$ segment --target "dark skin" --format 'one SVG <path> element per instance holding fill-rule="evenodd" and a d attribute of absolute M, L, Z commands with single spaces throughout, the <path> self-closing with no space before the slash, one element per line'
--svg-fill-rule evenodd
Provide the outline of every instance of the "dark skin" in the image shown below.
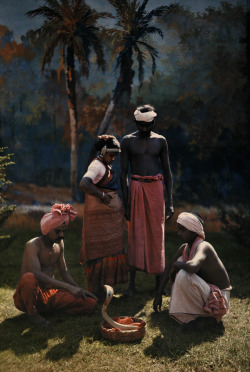
<path fill-rule="evenodd" d="M 53 288 L 66 290 L 76 297 L 82 297 L 86 300 L 86 295 L 97 299 L 92 293 L 79 287 L 78 285 L 71 276 L 67 268 L 64 255 L 64 234 L 67 226 L 63 224 L 50 232 L 45 236 L 37 237 L 26 243 L 23 259 L 21 273 L 22 275 L 28 272 L 33 272 L 41 286 L 48 289 Z M 40 327 L 45 327 L 49 326 L 49 322 L 38 313 L 32 316 L 29 316 L 31 322 Z M 61 281 L 54 279 L 54 270 L 56 266 L 63 280 Z"/>
<path fill-rule="evenodd" d="M 104 193 L 96 187 L 94 186 L 91 178 L 83 176 L 80 182 L 79 186 L 82 191 L 88 194 L 100 199 L 100 202 L 106 204 L 106 205 L 110 204 L 111 200 L 111 196 L 106 193 Z M 103 162 L 107 165 L 111 165 L 115 159 L 118 154 L 117 152 L 113 153 L 106 153 L 103 159 Z"/>
<path fill-rule="evenodd" d="M 152 132 L 154 125 L 154 121 L 150 123 L 136 121 L 137 129 L 139 130 L 124 137 L 121 142 L 121 155 L 120 159 L 121 173 L 120 178 L 125 210 L 125 216 L 127 220 L 130 220 L 130 208 L 128 200 L 128 177 L 129 165 L 131 174 L 146 176 L 153 176 L 159 173 L 159 162 L 161 163 L 165 187 L 167 195 L 166 212 L 166 219 L 172 218 L 174 212 L 172 192 L 173 186 L 172 175 L 170 167 L 167 141 L 164 137 L 156 133 Z"/>
<path fill-rule="evenodd" d="M 130 134 L 124 137 L 121 142 L 121 156 L 120 160 L 121 174 L 120 176 L 121 186 L 125 211 L 125 217 L 129 222 L 130 218 L 130 208 L 128 194 L 128 180 L 129 166 L 130 168 L 130 173 L 133 174 L 143 176 L 154 176 L 158 174 L 160 170 L 159 164 L 161 165 L 167 197 L 167 201 L 165 207 L 165 212 L 166 220 L 170 220 L 174 214 L 172 190 L 173 190 L 173 184 L 172 175 L 170 167 L 168 148 L 166 138 L 152 131 L 154 124 L 154 120 L 149 123 L 136 121 L 138 131 Z M 135 270 L 131 270 L 130 275 L 130 284 L 127 292 L 129 296 L 133 296 L 135 289 Z"/>
<path fill-rule="evenodd" d="M 208 283 L 215 285 L 221 289 L 229 288 L 230 282 L 228 274 L 224 266 L 213 247 L 210 243 L 203 241 L 198 247 L 195 255 L 193 259 L 188 261 L 185 263 L 177 261 L 182 254 L 186 244 L 181 245 L 177 252 L 167 266 L 164 273 L 153 304 L 153 309 L 157 312 L 161 311 L 162 301 L 162 292 L 169 279 L 173 284 L 175 277 L 179 270 L 183 269 L 189 273 L 195 273 Z M 182 225 L 178 224 L 178 234 L 182 241 L 189 244 L 189 249 L 191 249 L 193 243 L 197 237 L 197 234 L 188 230 Z M 201 321 L 206 322 L 206 318 Z"/>

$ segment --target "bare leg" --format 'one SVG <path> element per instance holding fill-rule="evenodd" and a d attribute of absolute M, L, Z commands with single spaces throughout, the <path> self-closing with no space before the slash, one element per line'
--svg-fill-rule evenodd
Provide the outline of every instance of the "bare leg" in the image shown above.
<path fill-rule="evenodd" d="M 50 322 L 49 322 L 43 317 L 38 313 L 37 313 L 33 315 L 28 315 L 28 317 L 31 323 L 40 328 L 48 328 L 50 326 Z"/>
<path fill-rule="evenodd" d="M 129 285 L 125 292 L 124 291 L 124 296 L 133 297 L 136 292 L 135 282 L 136 278 L 136 270 L 132 270 L 134 269 L 130 270 L 130 280 Z"/>

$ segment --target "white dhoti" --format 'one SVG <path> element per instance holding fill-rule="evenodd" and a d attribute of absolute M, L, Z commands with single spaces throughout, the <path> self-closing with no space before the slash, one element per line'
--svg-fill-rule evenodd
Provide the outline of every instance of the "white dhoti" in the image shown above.
<path fill-rule="evenodd" d="M 180 323 L 187 323 L 199 317 L 208 317 L 209 313 L 203 309 L 210 295 L 211 291 L 210 286 L 201 278 L 195 274 L 189 274 L 184 270 L 180 270 L 176 276 L 175 281 L 172 287 L 171 298 L 169 306 L 169 312 L 170 316 Z M 229 306 L 230 290 L 220 290 L 225 302 L 227 310 Z"/>

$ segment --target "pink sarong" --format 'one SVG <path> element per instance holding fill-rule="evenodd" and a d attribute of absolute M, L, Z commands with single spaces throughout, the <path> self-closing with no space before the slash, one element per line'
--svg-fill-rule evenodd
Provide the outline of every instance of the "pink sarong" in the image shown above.
<path fill-rule="evenodd" d="M 130 207 L 131 205 L 130 221 L 128 224 L 128 263 L 129 267 L 144 271 L 149 274 L 159 275 L 164 271 L 165 267 L 164 231 L 165 221 L 165 208 L 163 188 L 162 182 L 163 178 L 161 174 L 154 176 L 145 176 L 131 175 L 130 184 Z"/>

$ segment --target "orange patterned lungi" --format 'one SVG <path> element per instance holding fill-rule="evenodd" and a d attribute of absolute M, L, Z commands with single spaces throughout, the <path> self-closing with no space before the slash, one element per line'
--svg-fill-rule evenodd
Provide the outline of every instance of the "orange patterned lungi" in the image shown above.
<path fill-rule="evenodd" d="M 86 301 L 81 297 L 76 299 L 73 295 L 66 291 L 57 289 L 47 289 L 41 288 L 38 281 L 33 273 L 29 272 L 24 274 L 19 281 L 16 291 L 13 297 L 15 306 L 19 310 L 27 313 L 30 315 L 34 315 L 39 312 L 43 313 L 62 312 L 70 314 L 89 314 L 93 312 L 97 305 L 97 301 L 91 297 L 86 297 Z"/>

